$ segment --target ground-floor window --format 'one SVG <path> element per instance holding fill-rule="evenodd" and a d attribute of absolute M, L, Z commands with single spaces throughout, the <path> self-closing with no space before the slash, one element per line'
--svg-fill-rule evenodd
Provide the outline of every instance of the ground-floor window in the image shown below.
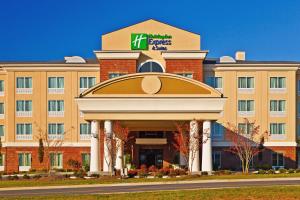
<path fill-rule="evenodd" d="M 19 153 L 18 156 L 19 166 L 31 166 L 31 153 Z"/>
<path fill-rule="evenodd" d="M 90 154 L 88 153 L 83 153 L 81 154 L 82 162 L 82 166 L 89 166 L 90 164 Z"/>
<path fill-rule="evenodd" d="M 4 159 L 5 155 L 3 154 L 1 154 L 0 157 L 0 166 L 4 166 Z"/>
<path fill-rule="evenodd" d="M 216 171 L 217 170 L 221 168 L 221 152 L 219 151 L 214 151 L 213 154 L 213 167 Z"/>
<path fill-rule="evenodd" d="M 63 168 L 63 154 L 61 153 L 50 153 L 50 162 L 51 168 Z"/>
<path fill-rule="evenodd" d="M 272 166 L 275 167 L 283 167 L 284 165 L 284 157 L 283 153 L 272 153 Z"/>

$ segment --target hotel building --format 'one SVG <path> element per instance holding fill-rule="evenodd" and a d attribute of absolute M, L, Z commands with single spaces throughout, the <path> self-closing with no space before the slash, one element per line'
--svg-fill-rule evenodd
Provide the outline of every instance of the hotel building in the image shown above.
<path fill-rule="evenodd" d="M 251 61 L 246 59 L 245 52 L 239 51 L 232 57 L 226 56 L 216 59 L 209 58 L 209 51 L 201 49 L 200 35 L 152 19 L 102 35 L 102 50 L 94 51 L 96 59 L 88 60 L 75 56 L 67 57 L 61 62 L 0 62 L 0 133 L 2 142 L 0 164 L 0 170 L 8 172 L 23 171 L 46 168 L 45 162 L 40 162 L 38 156 L 39 138 L 45 135 L 48 142 L 63 141 L 60 145 L 50 144 L 50 163 L 53 168 L 69 168 L 68 159 L 78 160 L 82 165 L 89 164 L 91 172 L 110 172 L 113 167 L 120 168 L 122 152 L 118 152 L 115 161 L 106 149 L 110 146 L 105 138 L 113 135 L 113 123 L 118 121 L 130 130 L 130 134 L 134 137 L 131 148 L 127 153 L 131 155 L 133 164 L 138 167 L 143 164 L 161 167 L 173 164 L 185 165 L 182 157 L 172 144 L 175 122 L 186 122 L 191 124 L 191 134 L 196 129 L 206 130 L 210 136 L 207 140 L 197 151 L 195 160 L 191 167 L 195 171 L 210 171 L 220 169 L 240 169 L 239 158 L 225 150 L 232 144 L 223 136 L 228 122 L 234 124 L 247 132 L 251 128 L 244 123 L 244 117 L 260 126 L 260 131 L 268 131 L 270 136 L 264 144 L 264 151 L 253 159 L 252 166 L 267 165 L 273 167 L 298 168 L 298 136 L 300 121 L 299 91 L 300 76 L 299 70 L 300 62 Z"/>

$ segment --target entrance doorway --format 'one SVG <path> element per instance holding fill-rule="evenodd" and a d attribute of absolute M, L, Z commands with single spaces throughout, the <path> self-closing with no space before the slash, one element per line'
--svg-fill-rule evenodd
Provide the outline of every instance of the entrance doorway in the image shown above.
<path fill-rule="evenodd" d="M 140 165 L 147 165 L 145 166 L 149 167 L 153 165 L 157 167 L 158 168 L 162 168 L 163 164 L 163 150 L 161 149 L 140 149 L 139 152 L 139 161 Z"/>

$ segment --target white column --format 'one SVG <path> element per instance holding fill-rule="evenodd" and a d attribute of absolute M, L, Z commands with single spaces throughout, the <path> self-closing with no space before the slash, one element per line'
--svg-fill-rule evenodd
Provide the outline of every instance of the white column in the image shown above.
<path fill-rule="evenodd" d="M 203 136 L 202 153 L 202 171 L 210 172 L 213 170 L 212 167 L 212 149 L 211 132 L 211 121 L 204 121 L 203 124 Z"/>
<path fill-rule="evenodd" d="M 191 122 L 190 120 L 190 134 L 189 159 L 189 169 L 190 173 L 199 173 L 200 169 L 199 158 L 199 128 L 198 123 L 196 120 L 192 120 Z"/>
<path fill-rule="evenodd" d="M 99 173 L 99 122 L 97 121 L 92 121 L 91 124 L 91 147 L 90 154 L 91 152 L 90 165 L 90 173 Z"/>
<path fill-rule="evenodd" d="M 104 121 L 104 149 L 103 166 L 103 172 L 108 174 L 112 173 L 112 165 L 113 167 L 112 158 L 112 154 L 111 156 L 112 150 L 112 140 L 111 142 L 112 136 L 112 121 L 108 120 Z"/>
<path fill-rule="evenodd" d="M 123 144 L 121 139 L 117 138 L 115 138 L 116 140 L 116 155 L 115 168 L 118 170 L 122 170 L 123 168 Z"/>

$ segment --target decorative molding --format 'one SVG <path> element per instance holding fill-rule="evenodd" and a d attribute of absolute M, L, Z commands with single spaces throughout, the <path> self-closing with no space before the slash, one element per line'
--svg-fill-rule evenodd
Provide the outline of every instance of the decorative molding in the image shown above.
<path fill-rule="evenodd" d="M 206 55 L 207 55 L 207 51 L 191 52 L 184 52 L 186 51 L 179 52 L 181 51 L 177 52 L 173 52 L 165 51 L 167 52 L 162 52 L 162 57 L 165 59 L 205 59 Z"/>
<path fill-rule="evenodd" d="M 38 147 L 39 145 L 39 143 L 37 142 L 3 142 L 3 147 Z M 64 142 L 61 147 L 90 147 L 90 142 L 86 142 L 82 143 L 76 142 Z"/>
<path fill-rule="evenodd" d="M 135 60 L 139 58 L 140 54 L 140 52 L 130 51 L 123 51 L 125 52 L 119 51 L 94 51 L 95 55 L 96 55 L 97 59 L 101 60 L 104 59 L 135 59 Z"/>

